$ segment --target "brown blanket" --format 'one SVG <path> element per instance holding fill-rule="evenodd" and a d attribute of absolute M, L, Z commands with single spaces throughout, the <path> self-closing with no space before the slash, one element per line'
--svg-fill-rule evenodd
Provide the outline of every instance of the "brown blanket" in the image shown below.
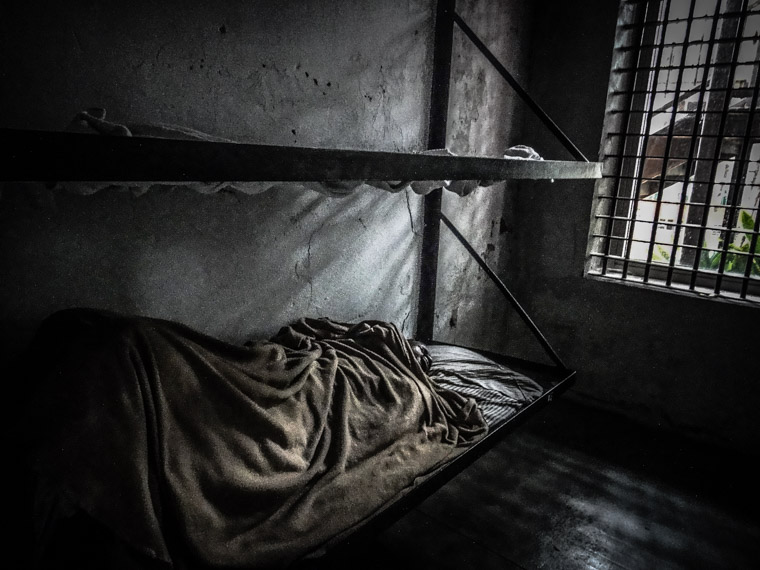
<path fill-rule="evenodd" d="M 241 346 L 224 343 L 172 322 L 80 309 L 59 312 L 44 323 L 31 349 L 39 385 L 31 417 L 34 469 L 65 492 L 77 505 L 137 549 L 165 562 L 195 562 L 203 565 L 248 568 L 280 566 L 313 551 L 332 537 L 355 527 L 390 500 L 406 492 L 420 476 L 453 457 L 485 433 L 485 424 L 473 401 L 435 387 L 415 358 L 408 342 L 393 325 L 375 320 L 349 325 L 322 319 L 304 319 L 282 330 L 272 339 Z"/>

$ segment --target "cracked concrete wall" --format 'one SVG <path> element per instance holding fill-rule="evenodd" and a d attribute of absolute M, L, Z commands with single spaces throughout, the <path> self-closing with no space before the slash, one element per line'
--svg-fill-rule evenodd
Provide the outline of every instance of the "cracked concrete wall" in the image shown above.
<path fill-rule="evenodd" d="M 199 0 L 194 2 L 124 3 L 71 2 L 52 4 L 4 2 L 0 8 L 0 43 L 5 56 L 0 62 L 2 127 L 63 130 L 76 112 L 88 107 L 105 107 L 110 119 L 131 123 L 171 123 L 242 141 L 402 151 L 423 150 L 426 135 L 434 2 L 419 0 L 341 2 L 318 0 L 272 2 L 252 0 L 220 3 Z M 308 192 L 281 192 L 250 196 L 228 193 L 204 196 L 180 188 L 152 191 L 139 197 L 114 189 L 85 197 L 7 185 L 0 199 L 0 303 L 3 360 L 18 352 L 42 318 L 55 310 L 73 306 L 90 306 L 177 320 L 215 336 L 235 342 L 274 333 L 281 326 L 304 315 L 350 321 L 372 318 L 394 321 L 412 335 L 416 314 L 421 214 L 420 196 L 368 191 L 340 200 Z"/>
<path fill-rule="evenodd" d="M 396 150 L 418 149 L 426 121 L 425 111 L 432 14 L 429 0 L 397 0 L 385 3 L 306 0 L 278 1 L 275 9 L 265 0 L 214 2 L 208 0 L 113 3 L 76 0 L 59 7 L 14 1 L 3 2 L 1 47 L 8 56 L 0 62 L 4 127 L 63 129 L 75 112 L 90 106 L 104 106 L 115 120 L 149 123 L 164 122 L 189 126 L 212 134 L 250 142 Z"/>
<path fill-rule="evenodd" d="M 452 67 L 452 79 L 448 119 L 448 146 L 456 154 L 501 157 L 507 147 L 521 143 L 521 129 L 524 106 L 508 85 L 459 28 L 455 27 Z M 509 337 L 523 333 L 499 291 L 446 228 L 442 228 L 435 325 L 436 339 L 502 352 L 509 352 Z M 519 269 L 514 263 L 515 199 L 520 187 L 514 180 L 477 190 L 465 198 L 445 193 L 442 208 L 445 213 L 508 286 L 514 286 L 520 277 Z M 491 2 L 460 0 L 456 7 L 461 16 L 518 81 L 527 82 L 527 49 L 531 12 L 525 2 L 514 0 Z"/>

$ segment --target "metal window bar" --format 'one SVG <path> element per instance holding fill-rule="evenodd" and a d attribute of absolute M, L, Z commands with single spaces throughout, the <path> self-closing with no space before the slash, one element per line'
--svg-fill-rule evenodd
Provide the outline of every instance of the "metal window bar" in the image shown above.
<path fill-rule="evenodd" d="M 639 150 L 646 149 L 650 135 L 655 97 L 657 76 L 648 76 L 648 84 L 651 84 L 651 92 L 647 102 L 648 110 L 644 121 L 645 125 L 642 138 L 640 139 Z M 655 33 L 660 36 L 658 42 L 659 48 L 655 50 L 654 58 L 656 62 L 654 67 L 659 67 L 662 59 L 663 49 L 665 41 L 665 31 L 664 27 L 657 27 Z M 623 278 L 627 276 L 630 256 L 631 244 L 630 240 L 624 244 L 624 254 L 625 260 L 623 266 Z M 633 221 L 628 230 L 628 237 L 632 239 L 637 213 L 637 208 L 633 208 L 632 216 Z M 657 5 L 661 10 L 659 13 L 666 16 L 670 7 L 671 0 L 664 0 L 664 4 Z M 635 172 L 635 176 L 642 176 L 643 168 L 643 164 L 636 161 Z M 635 179 L 631 191 L 637 195 L 641 182 Z M 651 14 L 657 14 L 659 10 L 652 10 Z M 643 49 L 650 46 L 642 46 Z"/>
<path fill-rule="evenodd" d="M 641 266 L 650 265 L 662 268 L 667 271 L 668 267 L 667 262 L 663 261 L 654 261 L 632 260 L 630 265 L 637 265 Z M 737 252 L 737 258 L 741 258 L 746 261 L 753 257 L 756 258 L 759 256 L 744 252 Z M 700 273 L 717 275 L 717 269 L 701 268 L 695 272 L 700 275 Z M 687 274 L 691 276 L 693 270 L 681 267 L 676 267 L 673 271 L 678 271 L 683 274 Z M 743 280 L 743 275 L 736 273 L 724 273 L 722 277 L 732 277 Z M 626 260 L 623 256 L 609 255 L 607 259 L 611 260 L 620 261 L 622 266 L 622 262 Z M 756 275 L 752 275 L 749 280 L 760 281 L 760 276 Z M 591 255 L 597 257 L 601 257 L 605 254 L 599 253 L 592 253 Z M 680 247 L 687 249 L 696 247 L 685 245 Z M 638 243 L 648 244 L 648 241 L 638 240 Z M 667 243 L 663 242 L 659 244 L 667 247 Z M 720 250 L 712 249 L 709 251 L 720 252 Z M 688 288 L 688 283 L 684 283 L 683 286 Z M 737 295 L 740 292 L 736 291 Z"/>
<path fill-rule="evenodd" d="M 702 80 L 699 87 L 698 101 L 696 105 L 696 113 L 694 117 L 688 154 L 684 170 L 682 191 L 679 201 L 678 211 L 676 219 L 679 224 L 674 232 L 673 245 L 671 249 L 668 271 L 666 278 L 666 286 L 670 286 L 672 282 L 677 254 L 677 248 L 681 235 L 681 223 L 685 212 L 689 182 L 691 178 L 691 172 L 698 160 L 695 156 L 699 131 L 704 115 L 705 98 L 708 90 L 708 83 L 707 78 L 715 44 L 712 40 L 716 38 L 718 26 L 718 16 L 723 6 L 723 0 L 719 0 L 716 4 L 710 31 L 710 41 L 705 58 Z M 661 173 L 662 183 L 667 181 L 666 173 Z M 665 155 L 669 157 L 669 152 Z"/>
<path fill-rule="evenodd" d="M 635 190 L 634 180 L 641 175 L 637 170 L 637 165 L 635 161 L 628 161 L 618 160 L 619 174 L 614 183 L 614 196 L 621 197 L 626 193 L 634 194 Z M 651 6 L 645 2 L 637 6 L 633 14 L 625 14 L 629 17 L 654 20 L 658 19 L 656 10 L 650 10 Z M 644 123 L 645 115 L 636 116 L 632 113 L 627 116 L 625 130 L 629 132 L 641 132 L 645 128 Z M 640 152 L 640 142 L 638 138 L 625 139 L 619 149 L 622 154 L 627 154 L 626 150 L 630 145 L 634 147 L 636 152 Z M 605 248 L 609 254 L 614 246 L 616 254 L 625 255 L 626 243 L 608 241 Z M 638 40 L 641 44 L 653 41 L 657 31 L 656 28 L 651 28 L 640 34 Z M 634 88 L 635 86 L 649 87 L 649 77 L 642 75 L 637 75 L 632 78 Z M 631 207 L 621 200 L 616 200 L 611 212 L 618 213 L 622 207 L 629 216 Z M 644 60 L 651 60 L 652 52 L 648 50 L 639 50 L 635 55 L 639 64 Z M 611 233 L 613 228 L 609 226 L 606 233 Z M 606 271 L 606 261 L 603 265 Z M 630 53 L 624 57 L 630 57 Z M 622 188 L 625 183 L 625 190 Z"/>
<path fill-rule="evenodd" d="M 746 301 L 748 296 L 760 302 L 760 279 L 755 276 L 745 280 L 740 274 L 723 274 L 723 282 L 730 282 L 730 287 L 723 287 L 719 293 L 715 294 L 714 287 L 716 279 L 719 275 L 717 270 L 702 269 L 697 272 L 697 292 L 707 292 L 712 297 L 720 297 Z M 663 286 L 690 293 L 696 292 L 689 289 L 688 280 L 691 276 L 690 270 L 676 267 L 674 271 L 679 278 L 670 286 L 666 285 L 665 278 L 667 271 L 667 266 L 657 263 L 631 262 L 631 273 L 624 281 L 636 281 L 642 284 L 649 284 L 656 281 Z M 623 281 L 619 270 L 624 259 L 620 257 L 611 256 L 609 262 L 616 270 L 599 277 L 604 277 L 619 281 Z M 646 265 L 651 265 L 652 276 L 649 282 L 644 283 L 642 275 Z M 748 290 L 745 297 L 741 297 L 740 289 L 745 282 Z"/>
<path fill-rule="evenodd" d="M 655 23 L 631 24 L 624 24 L 618 27 L 622 30 L 642 28 L 648 26 L 657 25 L 656 21 Z M 741 15 L 741 12 L 737 11 L 728 11 L 720 13 L 723 18 L 736 17 Z M 691 21 L 709 20 L 713 19 L 714 15 L 707 15 L 693 17 Z M 686 18 L 675 18 L 669 21 L 678 24 L 688 21 Z"/>
<path fill-rule="evenodd" d="M 748 291 L 748 287 L 751 279 L 753 266 L 756 262 L 760 265 L 760 255 L 756 255 L 758 244 L 758 239 L 760 235 L 760 214 L 755 216 L 755 221 L 753 229 L 753 233 L 750 239 L 750 245 L 749 250 L 750 256 L 746 264 L 740 295 L 741 299 L 746 299 Z"/>
<path fill-rule="evenodd" d="M 747 297 L 753 297 L 760 302 L 760 279 L 754 276 L 748 280 L 737 274 L 723 274 L 723 280 L 731 283 L 731 287 L 723 287 L 717 295 L 714 290 L 714 284 L 719 274 L 716 270 L 702 269 L 697 272 L 697 292 L 706 292 L 712 297 L 732 298 L 738 300 L 748 300 L 740 296 L 740 288 L 743 283 L 747 283 L 748 289 Z M 599 277 L 604 277 L 618 281 L 635 281 L 641 284 L 647 285 L 656 281 L 660 286 L 665 286 L 665 278 L 667 271 L 667 266 L 657 263 L 631 262 L 631 274 L 623 280 L 620 271 L 624 258 L 612 256 L 609 261 L 617 269 Z M 679 279 L 668 287 L 689 293 L 696 292 L 689 289 L 688 280 L 691 276 L 691 270 L 676 267 L 675 272 L 684 279 Z M 642 276 L 646 265 L 651 265 L 652 276 L 649 282 L 645 283 Z"/>
<path fill-rule="evenodd" d="M 732 241 L 731 236 L 738 232 L 733 228 L 735 218 L 738 213 L 737 209 L 739 200 L 743 192 L 744 187 L 743 183 L 747 173 L 748 157 L 750 152 L 751 128 L 752 118 L 757 107 L 760 82 L 756 75 L 753 97 L 750 106 L 751 114 L 747 124 L 747 128 L 742 146 L 738 163 L 738 168 L 734 168 L 734 180 L 730 187 L 730 201 L 731 207 L 726 214 L 727 223 L 725 224 L 728 228 L 723 245 L 718 278 L 716 284 L 716 294 L 720 291 L 724 269 L 728 258 L 728 251 Z M 751 270 L 751 259 L 747 266 Z"/>
<path fill-rule="evenodd" d="M 649 266 L 661 269 L 667 273 L 668 267 L 666 262 L 652 261 L 648 262 L 635 260 L 631 262 L 631 265 L 640 267 Z M 760 276 L 752 275 L 746 281 L 742 275 L 737 273 L 725 273 L 721 275 L 725 279 L 733 278 L 735 280 L 760 283 Z M 719 275 L 717 269 L 712 269 L 707 268 L 696 271 L 697 275 L 711 275 L 715 277 Z M 736 256 L 748 261 L 752 258 L 757 259 L 757 255 L 751 255 L 747 253 L 738 253 Z M 625 260 L 622 256 L 609 255 L 607 260 L 621 263 Z M 691 276 L 692 272 L 688 269 L 676 267 L 673 271 L 683 274 L 687 274 Z M 600 253 L 593 253 L 592 256 L 599 257 L 604 255 Z M 732 291 L 736 296 L 740 296 L 740 290 Z M 684 288 L 688 289 L 688 283 L 679 284 Z M 725 293 L 725 291 L 721 291 L 718 295 Z M 609 273 L 605 276 L 612 276 Z M 641 243 L 650 243 L 641 241 Z M 664 243 L 660 245 L 668 245 Z"/>
<path fill-rule="evenodd" d="M 650 281 L 645 283 L 642 277 L 645 265 L 642 261 L 632 264 L 631 274 L 624 282 L 634 282 L 644 285 L 656 285 L 690 294 L 699 293 L 714 298 L 732 299 L 746 303 L 748 301 L 760 301 L 760 280 L 756 278 L 745 280 L 740 275 L 728 274 L 723 275 L 724 282 L 730 283 L 729 287 L 723 286 L 720 293 L 714 293 L 714 284 L 719 274 L 714 270 L 699 270 L 696 289 L 694 290 L 689 289 L 686 277 L 691 276 L 689 271 L 676 269 L 677 277 L 684 277 L 684 279 L 677 279 L 673 285 L 667 286 L 665 282 L 666 267 L 654 264 L 651 270 L 653 276 Z M 622 282 L 619 272 L 611 272 L 601 277 Z M 741 298 L 739 291 L 743 282 L 747 283 L 748 290 L 747 297 Z M 610 265 L 622 265 L 623 259 L 610 260 Z"/>
<path fill-rule="evenodd" d="M 669 19 L 671 2 L 649 0 L 647 14 L 635 21 L 619 18 L 618 31 L 627 30 L 626 46 L 616 47 L 615 81 L 611 76 L 603 157 L 603 177 L 597 189 L 597 229 L 589 235 L 596 243 L 589 251 L 589 257 L 600 260 L 588 265 L 587 273 L 627 280 L 630 266 L 636 266 L 636 282 L 647 282 L 656 267 L 658 284 L 680 288 L 686 273 L 689 290 L 695 292 L 697 275 L 712 274 L 714 295 L 746 299 L 750 283 L 757 283 L 760 257 L 754 253 L 760 238 L 760 205 L 741 195 L 751 190 L 753 198 L 760 184 L 749 178 L 752 144 L 760 144 L 760 122 L 756 113 L 759 65 L 754 21 L 750 33 L 746 24 L 749 16 L 760 14 L 756 7 L 748 8 L 749 0 L 720 0 L 710 7 L 712 14 L 694 16 L 696 2 L 689 3 L 689 16 Z M 639 57 L 636 66 L 624 60 L 628 53 L 647 54 L 646 47 L 669 48 L 677 47 L 682 50 L 668 55 L 669 65 L 663 65 L 662 49 L 655 53 L 650 65 L 640 65 L 647 60 Z M 621 64 L 635 77 L 648 76 L 650 83 L 646 89 L 620 83 Z M 705 252 L 717 263 L 721 254 L 719 271 L 698 266 Z M 701 63 L 695 64 L 683 46 L 706 45 L 697 54 Z M 680 24 L 678 42 L 665 35 L 666 25 Z M 665 189 L 680 182 L 682 192 L 675 200 L 666 195 Z M 625 163 L 637 162 L 640 166 L 633 175 L 625 172 Z M 645 30 L 662 30 L 662 36 L 646 40 Z M 697 21 L 703 22 L 695 35 L 700 41 L 688 41 L 694 32 L 691 25 Z M 729 252 L 737 260 L 729 273 L 725 271 Z M 614 192 L 603 191 L 605 180 L 615 180 Z M 640 46 L 633 46 L 631 31 L 639 31 Z M 678 211 L 660 219 L 665 205 Z M 639 119 L 648 125 L 643 129 L 630 129 Z M 741 235 L 742 252 L 731 246 Z M 747 225 L 747 217 L 742 211 L 754 216 L 752 228 Z M 657 246 L 665 259 L 652 259 Z M 649 16 L 655 8 L 663 16 L 654 20 Z M 639 152 L 625 151 L 637 140 Z M 686 69 L 692 86 L 684 89 Z M 716 177 L 719 166 L 729 179 Z M 653 106 L 654 97 L 669 100 Z M 724 212 L 722 226 L 714 217 Z M 622 6 L 641 5 L 641 2 L 623 2 Z M 737 263 L 742 274 L 737 288 Z M 730 290 L 723 291 L 724 282 L 729 282 Z M 633 183 L 630 192 L 623 184 Z M 650 239 L 641 239 L 643 230 Z M 637 243 L 637 254 L 630 247 Z M 625 95 L 630 103 L 622 104 Z M 647 100 L 636 103 L 643 95 Z"/>
<path fill-rule="evenodd" d="M 619 148 L 617 167 L 617 175 L 615 185 L 615 189 L 610 206 L 610 212 L 615 213 L 620 204 L 617 200 L 619 193 L 620 182 L 622 179 L 625 163 L 622 159 L 628 142 L 624 140 Z M 607 273 L 607 262 L 613 242 L 609 239 L 604 246 L 606 255 L 602 260 L 602 273 Z M 632 113 L 628 112 L 623 120 L 625 127 L 627 132 L 631 127 Z M 607 233 L 612 233 L 612 222 L 607 223 Z M 635 34 L 639 42 L 643 42 L 643 34 Z M 646 3 L 636 7 L 637 10 L 646 9 Z M 640 51 L 635 57 L 640 58 L 643 56 Z M 633 15 L 637 19 L 641 18 L 644 19 L 641 15 Z M 641 78 L 633 78 L 634 84 L 637 79 L 641 81 Z"/>
<path fill-rule="evenodd" d="M 710 42 L 707 40 L 690 40 L 692 41 L 677 42 L 673 42 L 653 45 L 647 44 L 640 46 L 642 48 L 656 48 L 661 47 L 665 48 L 676 47 L 688 47 L 700 45 L 706 45 Z M 717 38 L 712 42 L 715 44 L 732 44 L 743 39 L 753 39 L 750 37 L 746 37 L 739 35 L 739 36 L 727 38 Z M 620 51 L 626 51 L 638 49 L 636 46 L 623 46 L 616 48 Z M 746 9 L 739 12 L 739 16 L 746 14 Z M 731 19 L 731 17 L 724 17 L 722 15 L 720 19 Z"/>
<path fill-rule="evenodd" d="M 674 228 L 678 227 L 685 228 L 701 228 L 702 226 L 686 222 L 666 221 L 660 220 L 656 222 L 654 220 L 638 218 L 637 222 L 643 224 L 658 224 Z M 755 230 L 734 227 L 729 229 L 725 226 L 705 226 L 705 231 L 725 232 L 729 232 L 737 234 L 743 234 L 752 235 Z M 633 221 L 632 219 L 624 216 L 602 215 L 597 216 L 597 217 L 614 221 L 627 222 Z M 638 240 L 647 243 L 653 240 Z M 673 205 L 681 205 L 676 202 L 672 202 Z M 678 246 L 684 245 L 686 246 L 691 244 L 678 244 Z M 697 245 L 691 245 L 691 247 L 697 248 Z M 756 212 L 759 208 L 753 208 Z M 742 207 L 742 210 L 749 209 Z M 729 209 L 728 205 L 724 208 Z"/>
<path fill-rule="evenodd" d="M 697 246 L 688 244 L 679 244 L 678 248 L 694 250 L 701 249 L 702 251 L 720 253 L 724 250 L 721 249 L 705 247 L 701 248 Z M 663 262 L 638 260 L 630 260 L 632 263 L 649 264 L 653 263 L 663 265 Z M 637 239 L 636 238 L 629 240 L 635 243 L 648 244 L 653 243 L 649 240 Z M 737 257 L 750 257 L 757 254 L 753 254 L 744 252 L 735 252 Z M 610 236 L 610 240 L 626 240 L 629 238 L 617 236 Z M 670 246 L 671 244 L 667 242 L 659 242 L 655 241 L 655 245 Z M 594 233 L 591 237 L 608 237 L 604 234 L 600 234 Z M 602 253 L 594 253 L 591 255 L 599 256 L 606 255 Z M 621 259 L 625 259 L 621 256 L 608 256 L 611 257 L 616 257 Z M 696 270 L 700 271 L 701 269 Z"/>
<path fill-rule="evenodd" d="M 720 116 L 718 131 L 719 136 L 713 152 L 713 162 L 710 168 L 709 181 L 707 185 L 707 193 L 705 197 L 705 203 L 711 203 L 715 185 L 714 181 L 716 176 L 721 154 L 721 146 L 720 142 L 724 133 L 731 101 L 730 93 L 726 93 L 723 99 L 723 112 Z M 696 272 L 700 265 L 705 232 L 704 227 L 699 230 L 696 243 L 699 248 L 694 257 L 692 270 L 694 272 L 690 281 L 690 290 L 694 289 L 696 285 Z M 732 86 L 734 82 L 739 50 L 737 46 L 732 45 L 731 60 L 727 82 L 727 86 Z M 709 209 L 705 208 L 702 213 L 700 225 L 706 227 Z M 746 17 L 740 17 L 737 36 L 741 37 Z M 741 12 L 745 14 L 748 0 L 742 0 Z M 720 271 L 724 270 L 724 263 L 722 259 Z M 726 241 L 730 241 L 729 235 L 727 237 Z"/>
<path fill-rule="evenodd" d="M 631 109 L 611 109 L 607 112 L 610 114 L 615 114 L 627 112 L 638 114 L 648 112 L 644 109 L 640 109 L 635 108 Z M 745 109 L 731 109 L 731 113 L 736 115 L 749 114 L 749 110 Z M 716 115 L 721 114 L 721 111 L 707 110 L 702 113 L 707 115 L 714 114 Z M 630 133 L 614 132 L 609 135 L 618 136 L 630 136 Z"/>
<path fill-rule="evenodd" d="M 611 114 L 627 112 L 636 113 L 648 113 L 648 110 L 644 109 L 632 108 L 630 109 L 610 109 L 609 112 Z M 749 109 L 730 109 L 731 113 L 739 115 L 745 114 L 749 114 Z M 703 112 L 707 115 L 711 114 L 718 115 L 723 113 L 720 111 L 706 110 Z M 609 134 L 619 136 L 630 136 L 630 133 L 615 132 Z M 727 90 L 709 90 L 713 92 L 729 91 Z M 732 89 L 731 92 L 736 91 Z"/>
<path fill-rule="evenodd" d="M 673 109 L 669 121 L 664 152 L 664 157 L 669 157 L 672 144 L 678 108 L 676 104 L 680 97 L 683 78 L 684 74 L 682 69 L 679 69 L 677 75 L 675 93 L 673 100 Z M 664 180 L 663 179 L 668 170 L 669 158 L 664 158 L 662 162 L 659 185 L 653 218 L 655 221 L 659 220 L 659 216 L 661 211 L 661 204 L 665 188 Z M 660 224 L 653 222 L 650 233 L 650 244 L 647 255 L 647 261 L 651 261 L 654 254 L 655 243 L 655 237 Z M 685 37 L 689 37 L 696 0 L 691 0 L 689 10 L 689 16 L 686 24 Z M 685 63 L 687 50 L 681 50 L 681 57 L 680 64 L 682 67 Z M 644 277 L 645 282 L 649 281 L 650 266 L 648 265 L 645 270 Z M 686 185 L 684 185 L 681 193 L 682 197 L 686 192 Z M 657 112 L 656 109 L 653 114 Z"/>
<path fill-rule="evenodd" d="M 631 180 L 640 180 L 645 182 L 652 181 L 656 182 L 660 178 L 648 177 L 633 177 L 624 175 L 620 178 Z M 706 204 L 703 202 L 693 202 L 691 203 L 698 206 L 705 205 L 712 207 L 721 207 L 721 204 Z M 705 179 L 691 179 L 690 181 L 693 183 L 709 184 L 709 181 Z M 667 177 L 665 181 L 672 182 L 677 182 L 682 180 L 684 178 L 680 177 Z M 619 196 L 619 200 L 636 200 L 639 198 Z M 746 185 L 748 187 L 756 187 L 760 186 L 760 183 L 751 183 Z M 607 199 L 611 197 L 600 197 L 600 199 Z M 705 160 L 703 159 L 694 159 L 697 160 Z M 659 156 L 654 158 L 660 158 Z"/>
<path fill-rule="evenodd" d="M 650 66 L 630 68 L 621 68 L 612 70 L 612 74 L 620 75 L 627 74 L 635 74 L 643 72 L 664 71 L 674 71 L 678 69 L 678 66 L 664 66 L 657 69 Z M 711 70 L 720 68 L 729 67 L 731 63 L 725 62 L 709 62 L 706 64 L 699 64 L 687 65 L 682 69 L 689 70 L 700 70 L 704 68 Z M 618 92 L 610 92 L 610 96 L 623 98 L 630 94 L 622 91 Z M 737 63 L 740 65 L 750 66 L 753 62 L 747 61 Z M 722 91 L 726 89 L 715 89 L 715 91 Z"/>
<path fill-rule="evenodd" d="M 686 205 L 697 207 L 706 207 L 720 209 L 724 209 L 730 207 L 726 204 L 706 204 L 702 202 L 686 202 Z M 617 198 L 617 200 L 624 201 L 635 201 L 639 198 L 625 197 L 605 196 L 601 196 L 597 199 L 604 200 L 609 200 Z M 742 206 L 742 209 L 747 210 L 756 211 L 760 208 L 756 206 Z M 663 201 L 664 204 L 670 204 L 677 205 L 681 203 L 678 201 Z M 760 186 L 760 185 L 756 184 L 749 185 L 747 186 L 756 187 Z M 597 215 L 598 218 L 601 215 Z M 695 227 L 699 227 L 697 224 Z"/>
<path fill-rule="evenodd" d="M 698 69 L 703 70 L 718 66 L 714 65 L 699 65 L 689 66 L 685 65 L 681 66 L 663 66 L 657 71 L 677 71 L 693 69 Z M 614 96 L 624 97 L 633 94 L 647 94 L 646 90 L 632 90 L 630 91 L 615 91 L 610 94 Z M 716 92 L 728 91 L 737 92 L 746 91 L 751 95 L 751 88 L 730 88 L 722 87 L 720 88 L 713 88 L 709 91 Z M 682 93 L 683 97 L 688 97 L 696 93 L 700 90 L 701 86 Z M 662 89 L 657 92 L 661 94 L 676 93 L 681 91 L 666 89 Z M 668 101 L 665 108 L 673 104 Z M 728 67 L 729 64 L 721 64 L 719 65 Z M 664 110 L 661 108 L 654 111 L 657 112 Z M 711 44 L 708 48 L 709 50 L 712 46 Z"/>
<path fill-rule="evenodd" d="M 666 157 L 664 153 L 660 154 L 643 154 L 639 155 L 631 154 L 619 154 L 615 155 L 611 154 L 605 154 L 604 157 L 608 159 L 613 158 L 636 159 L 662 159 L 666 158 L 673 160 L 685 160 L 690 158 L 688 154 L 683 155 L 673 152 L 672 147 L 671 150 L 670 155 Z M 691 157 L 694 162 L 701 161 L 710 161 L 713 159 L 707 158 Z M 662 179 L 658 176 L 656 177 L 639 177 L 643 180 L 658 180 Z M 726 139 L 737 139 L 744 138 L 742 134 L 742 137 L 736 136 L 723 137 Z M 686 138 L 694 138 L 685 134 L 683 135 L 675 135 L 675 137 Z M 752 184 L 753 185 L 758 186 L 757 182 Z M 696 137 L 699 138 L 709 138 L 707 137 Z M 655 136 L 660 137 L 660 135 Z"/>

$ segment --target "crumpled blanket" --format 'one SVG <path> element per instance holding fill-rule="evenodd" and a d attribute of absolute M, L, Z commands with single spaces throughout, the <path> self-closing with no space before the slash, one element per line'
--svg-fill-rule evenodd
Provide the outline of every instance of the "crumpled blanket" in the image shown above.
<path fill-rule="evenodd" d="M 378 321 L 344 324 L 325 319 L 303 319 L 280 330 L 272 339 L 239 346 L 220 341 L 176 323 L 88 309 L 71 309 L 54 314 L 43 323 L 29 350 L 29 370 L 37 385 L 29 422 L 32 469 L 95 519 L 139 551 L 177 566 L 192 563 L 213 567 L 276 568 L 315 551 L 331 539 L 354 528 L 387 503 L 411 489 L 417 479 L 451 459 L 485 434 L 486 425 L 473 400 L 436 387 L 420 366 L 409 343 L 394 325 Z"/>
<path fill-rule="evenodd" d="M 186 182 L 181 185 L 203 194 L 210 194 L 225 190 L 233 190 L 248 194 L 256 194 L 276 189 L 289 188 L 310 190 L 333 197 L 342 197 L 350 195 L 363 187 L 368 186 L 393 193 L 410 190 L 418 194 L 425 195 L 438 188 L 443 188 L 461 196 L 466 196 L 478 188 L 494 185 L 494 181 L 477 180 L 373 181 L 353 181 L 255 182 L 228 181 L 208 182 Z M 93 132 L 111 136 L 142 136 L 212 141 L 217 142 L 238 142 L 232 140 L 207 134 L 187 127 L 158 123 L 147 125 L 129 125 L 107 121 L 105 108 L 91 108 L 77 114 L 68 126 L 68 131 Z M 59 183 L 67 190 L 77 194 L 88 195 L 110 187 L 127 187 L 136 195 L 143 194 L 152 189 L 168 185 L 160 182 L 138 183 L 126 183 L 115 181 L 77 181 Z M 520 145 L 506 150 L 503 158 L 532 159 L 542 159 L 533 149 Z M 434 149 L 422 154 L 453 155 L 448 149 Z"/>

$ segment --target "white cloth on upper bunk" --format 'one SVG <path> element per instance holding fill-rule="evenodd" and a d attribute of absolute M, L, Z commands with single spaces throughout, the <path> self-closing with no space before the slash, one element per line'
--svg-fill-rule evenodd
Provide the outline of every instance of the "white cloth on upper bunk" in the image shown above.
<path fill-rule="evenodd" d="M 181 186 L 202 194 L 213 194 L 221 191 L 230 190 L 252 195 L 276 189 L 288 189 L 309 190 L 333 197 L 345 197 L 366 186 L 393 193 L 410 190 L 419 195 L 425 195 L 438 188 L 442 188 L 461 196 L 466 196 L 478 188 L 494 185 L 495 181 L 469 180 L 440 180 L 398 181 L 357 180 L 353 181 L 234 181 L 203 182 L 197 181 L 176 183 L 162 182 L 84 181 L 70 181 L 57 183 L 61 187 L 76 194 L 88 195 L 107 188 L 127 188 L 135 195 L 141 195 L 152 189 Z M 129 125 L 107 121 L 105 108 L 90 108 L 77 114 L 66 129 L 71 132 L 95 132 L 109 136 L 138 136 L 235 143 L 236 141 L 212 135 L 186 127 L 161 123 Z M 531 147 L 519 145 L 506 150 L 503 158 L 542 159 Z M 420 153 L 425 154 L 456 156 L 447 149 L 434 149 Z"/>
<path fill-rule="evenodd" d="M 516 145 L 505 150 L 504 158 L 528 160 L 544 160 L 537 151 L 531 147 L 524 145 Z"/>

